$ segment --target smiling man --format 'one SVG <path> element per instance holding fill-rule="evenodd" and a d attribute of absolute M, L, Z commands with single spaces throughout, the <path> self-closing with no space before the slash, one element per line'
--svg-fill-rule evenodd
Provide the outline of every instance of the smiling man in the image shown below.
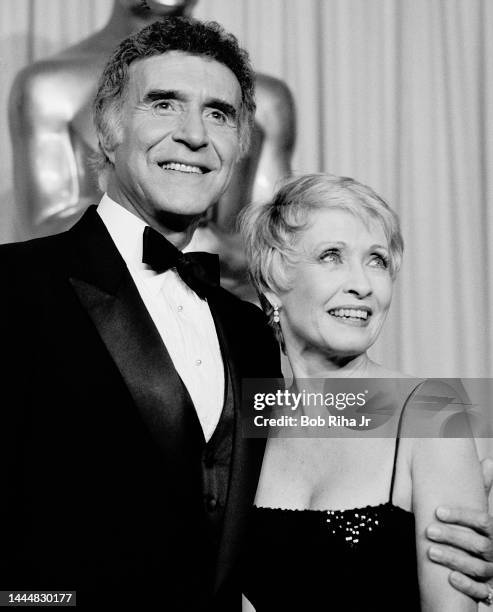
<path fill-rule="evenodd" d="M 241 591 L 233 570 L 248 509 L 254 497 L 262 456 L 262 443 L 241 438 L 238 413 L 241 378 L 280 375 L 278 348 L 259 310 L 219 288 L 217 256 L 191 252 L 190 240 L 201 215 L 224 194 L 236 162 L 247 149 L 254 113 L 254 76 L 247 57 L 234 38 L 217 25 L 180 17 L 154 23 L 121 43 L 103 71 L 93 108 L 100 145 L 98 169 L 105 196 L 68 233 L 1 248 L 2 272 L 10 297 L 1 316 L 2 340 L 11 360 L 5 372 L 2 432 L 7 432 L 1 464 L 8 471 L 2 504 L 9 533 L 2 531 L 0 589 L 77 590 L 77 606 L 94 607 L 177 610 L 233 610 L 241 605 Z"/>
<path fill-rule="evenodd" d="M 116 142 L 109 143 L 105 152 L 114 170 L 109 172 L 107 194 L 122 206 L 158 229 L 169 232 L 169 214 L 199 218 L 224 192 L 235 163 L 239 159 L 242 97 L 239 82 L 229 67 L 216 61 L 171 50 L 165 55 L 153 57 L 133 63 L 129 68 L 129 84 L 122 110 L 120 133 Z M 181 247 L 187 243 L 196 225 L 190 221 L 183 236 L 175 239 Z M 171 88 L 162 86 L 169 83 Z"/>
<path fill-rule="evenodd" d="M 218 25 L 180 17 L 156 22 L 120 43 L 102 74 L 93 109 L 100 147 L 97 165 L 105 196 L 66 234 L 0 247 L 0 266 L 5 298 L 0 301 L 0 331 L 5 356 L 1 418 L 2 510 L 0 560 L 0 589 L 77 591 L 77 606 L 88 609 L 130 607 L 137 610 L 232 611 L 239 608 L 241 588 L 235 569 L 248 512 L 254 499 L 265 441 L 242 438 L 238 416 L 242 378 L 280 378 L 279 352 L 261 311 L 218 287 L 218 261 L 214 255 L 191 252 L 194 230 L 203 213 L 226 191 L 235 163 L 247 149 L 254 114 L 253 75 L 247 56 L 234 38 Z M 467 574 L 486 577 L 491 567 L 479 558 L 437 544 L 440 561 Z M 487 537 L 443 526 L 433 539 L 476 552 L 480 542 L 485 556 L 492 550 Z M 450 514 L 448 520 L 474 526 L 477 516 Z M 486 587 L 459 574 L 465 591 Z"/>

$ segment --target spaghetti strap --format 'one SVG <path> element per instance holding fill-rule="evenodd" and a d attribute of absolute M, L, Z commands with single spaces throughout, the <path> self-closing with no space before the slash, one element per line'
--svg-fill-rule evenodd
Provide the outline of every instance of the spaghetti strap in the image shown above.
<path fill-rule="evenodd" d="M 406 399 L 403 405 L 399 418 L 396 435 L 394 454 L 392 472 L 389 495 L 388 503 L 392 504 L 394 486 L 395 482 L 396 470 L 399 446 L 402 426 L 405 410 L 409 402 L 418 390 L 426 381 L 422 381 L 416 385 Z"/>

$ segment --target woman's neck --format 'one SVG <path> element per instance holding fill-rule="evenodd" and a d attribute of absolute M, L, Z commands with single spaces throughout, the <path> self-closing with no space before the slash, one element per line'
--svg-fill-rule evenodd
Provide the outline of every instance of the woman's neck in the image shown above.
<path fill-rule="evenodd" d="M 288 349 L 287 354 L 294 378 L 299 380 L 305 378 L 319 378 L 324 379 L 332 377 L 343 377 L 364 378 L 369 376 L 371 371 L 376 365 L 368 356 L 366 352 L 356 356 L 346 357 L 329 357 L 321 354 L 313 355 L 303 355 L 294 353 Z"/>

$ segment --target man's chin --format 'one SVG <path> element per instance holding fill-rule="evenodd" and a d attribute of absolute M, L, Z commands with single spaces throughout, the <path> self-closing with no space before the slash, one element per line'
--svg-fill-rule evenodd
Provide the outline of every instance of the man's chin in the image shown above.
<path fill-rule="evenodd" d="M 165 211 L 158 211 L 155 216 L 155 220 L 161 227 L 165 227 L 174 232 L 183 232 L 187 230 L 192 226 L 197 226 L 201 218 L 205 215 L 205 211 L 194 213 L 193 212 L 184 214 L 184 213 Z"/>

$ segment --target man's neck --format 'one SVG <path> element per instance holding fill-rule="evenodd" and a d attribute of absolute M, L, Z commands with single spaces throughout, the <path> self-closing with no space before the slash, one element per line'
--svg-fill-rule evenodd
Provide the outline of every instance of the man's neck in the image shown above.
<path fill-rule="evenodd" d="M 107 196 L 120 206 L 135 216 L 141 219 L 148 225 L 160 233 L 175 246 L 182 251 L 190 242 L 197 227 L 200 220 L 201 216 L 180 215 L 163 211 L 159 214 L 154 216 L 148 215 L 145 211 L 136 208 L 126 201 L 122 201 L 111 193 L 111 189 L 108 189 Z"/>

